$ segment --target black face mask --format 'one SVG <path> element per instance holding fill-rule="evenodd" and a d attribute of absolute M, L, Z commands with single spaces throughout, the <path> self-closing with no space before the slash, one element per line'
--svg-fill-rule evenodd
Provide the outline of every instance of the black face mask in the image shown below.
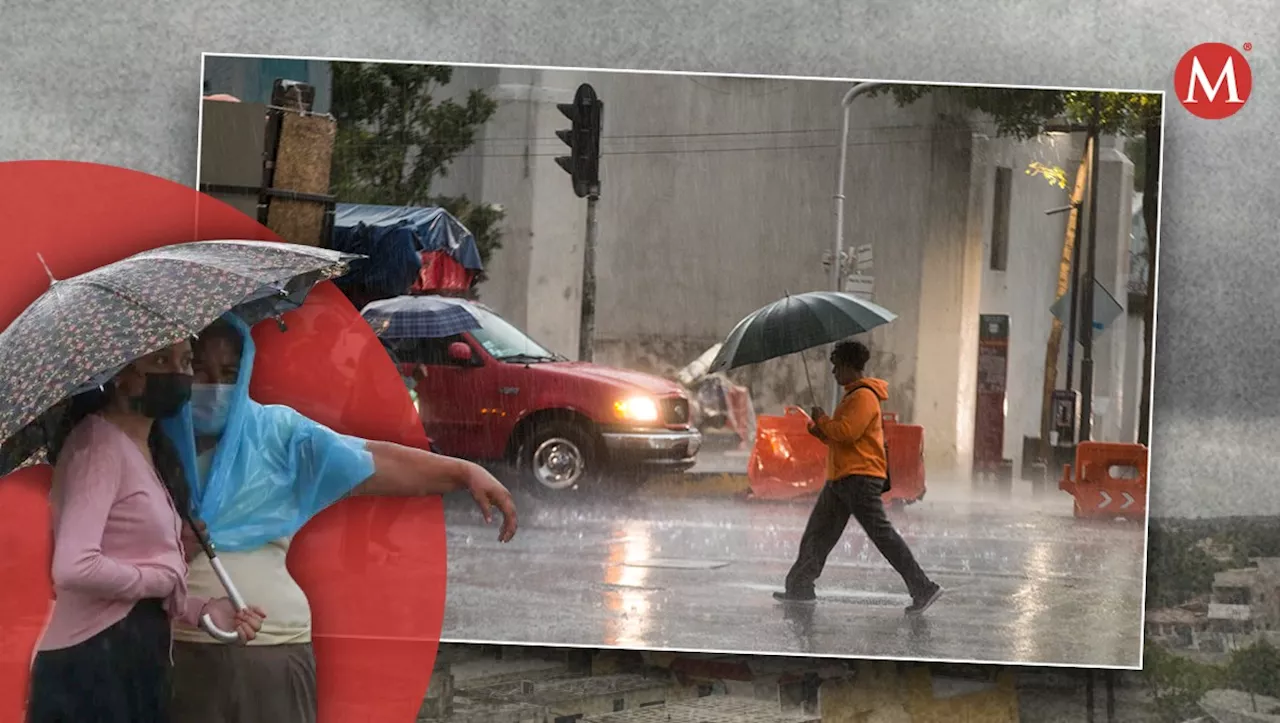
<path fill-rule="evenodd" d="M 169 373 L 146 373 L 146 383 L 142 395 L 132 400 L 136 411 L 151 419 L 164 419 L 176 414 L 190 399 L 193 380 L 191 374 Z"/>

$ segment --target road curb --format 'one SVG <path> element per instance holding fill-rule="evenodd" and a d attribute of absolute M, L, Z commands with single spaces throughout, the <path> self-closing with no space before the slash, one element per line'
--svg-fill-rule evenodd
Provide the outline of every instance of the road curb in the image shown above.
<path fill-rule="evenodd" d="M 750 489 L 750 481 L 745 473 L 696 473 L 689 473 L 666 475 L 649 479 L 637 492 L 643 497 L 686 498 L 725 498 L 744 497 Z"/>

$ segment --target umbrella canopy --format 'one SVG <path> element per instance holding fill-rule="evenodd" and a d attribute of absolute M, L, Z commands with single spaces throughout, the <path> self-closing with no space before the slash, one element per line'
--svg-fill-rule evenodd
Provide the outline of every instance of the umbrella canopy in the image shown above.
<path fill-rule="evenodd" d="M 68 280 L 52 280 L 51 287 L 0 334 L 0 442 L 0 475 L 6 474 L 41 452 L 58 428 L 68 397 L 101 385 L 134 360 L 193 336 L 231 309 L 251 324 L 299 306 L 315 283 L 341 275 L 356 256 L 318 248 L 280 243 L 244 241 L 205 241 L 171 246 L 144 252 Z"/>
<path fill-rule="evenodd" d="M 891 322 L 897 318 L 895 314 L 875 304 L 848 293 L 819 291 L 790 296 L 761 308 L 744 318 L 729 334 L 709 368 L 709 373 L 718 373 L 836 342 Z"/>
<path fill-rule="evenodd" d="M 421 338 L 441 338 L 480 328 L 479 321 L 466 303 L 458 300 L 435 296 L 402 296 L 373 302 L 364 307 L 361 314 L 370 323 L 378 337 L 386 339 Z"/>

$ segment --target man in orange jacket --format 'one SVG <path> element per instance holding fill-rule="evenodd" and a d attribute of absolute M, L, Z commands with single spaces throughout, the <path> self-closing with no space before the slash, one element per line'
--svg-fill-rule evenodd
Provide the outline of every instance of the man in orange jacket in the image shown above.
<path fill-rule="evenodd" d="M 864 370 L 870 358 L 870 349 L 858 342 L 842 342 L 835 346 L 830 357 L 834 376 L 846 391 L 833 416 L 829 417 L 819 408 L 814 409 L 810 432 L 828 446 L 827 480 L 816 502 L 802 536 L 797 560 L 786 577 L 786 591 L 773 593 L 776 600 L 788 603 L 815 603 L 814 588 L 829 555 L 841 537 L 851 516 L 855 518 L 878 549 L 903 579 L 912 598 L 907 614 L 921 614 L 941 596 L 943 589 L 928 578 L 886 515 L 882 499 L 888 477 L 881 408 L 881 403 L 887 399 L 887 383 L 883 380 L 865 377 Z"/>

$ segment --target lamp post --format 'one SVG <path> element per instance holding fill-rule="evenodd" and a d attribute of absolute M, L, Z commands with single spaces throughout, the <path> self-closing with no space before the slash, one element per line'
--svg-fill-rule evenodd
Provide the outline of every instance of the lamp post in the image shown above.
<path fill-rule="evenodd" d="M 843 234 L 844 219 L 845 182 L 851 109 L 852 102 L 860 96 L 882 85 L 881 83 L 862 82 L 855 85 L 845 94 L 841 102 L 842 114 L 835 200 L 835 231 L 832 242 L 830 266 L 830 286 L 833 291 L 843 291 L 844 266 L 842 262 L 844 242 Z M 841 392 L 839 385 L 832 379 L 832 410 L 838 404 Z"/>

